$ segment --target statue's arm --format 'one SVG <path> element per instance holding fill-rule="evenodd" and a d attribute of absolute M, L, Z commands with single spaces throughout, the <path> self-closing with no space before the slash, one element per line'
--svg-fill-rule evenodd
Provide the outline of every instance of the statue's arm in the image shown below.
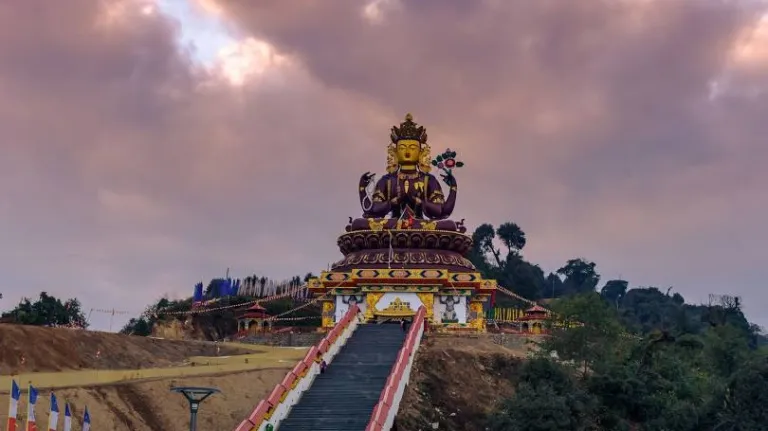
<path fill-rule="evenodd" d="M 367 194 L 367 188 L 374 176 L 374 175 L 369 172 L 366 172 L 361 176 L 358 187 L 359 189 L 359 196 L 360 204 L 364 212 L 363 217 L 369 217 L 369 212 L 372 205 L 372 199 Z"/>
<path fill-rule="evenodd" d="M 449 194 L 447 198 L 443 194 L 442 189 L 438 181 L 435 177 L 430 175 L 429 178 L 426 196 L 426 200 L 424 203 L 424 211 L 427 216 L 432 219 L 444 219 L 449 217 L 452 213 L 455 205 L 456 195 L 456 184 L 454 179 L 448 180 L 449 184 Z"/>
<path fill-rule="evenodd" d="M 387 184 L 389 181 L 389 176 L 385 175 L 377 182 L 373 196 L 372 205 L 370 211 L 368 211 L 371 217 L 384 217 L 391 212 L 392 208 L 393 200 L 388 197 Z"/>
<path fill-rule="evenodd" d="M 446 184 L 449 188 L 449 192 L 447 197 L 443 206 L 443 210 L 442 215 L 444 219 L 450 217 L 454 209 L 456 200 L 457 192 L 457 183 L 455 179 L 452 175 L 444 176 L 443 177 L 446 182 Z"/>

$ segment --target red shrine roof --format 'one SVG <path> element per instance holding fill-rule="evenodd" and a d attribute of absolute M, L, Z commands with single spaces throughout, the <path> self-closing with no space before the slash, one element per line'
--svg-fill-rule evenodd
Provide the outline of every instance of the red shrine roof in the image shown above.
<path fill-rule="evenodd" d="M 538 305 L 536 305 L 526 310 L 526 313 L 546 313 L 547 311 L 546 309 Z"/>
<path fill-rule="evenodd" d="M 543 315 L 547 313 L 546 309 L 538 305 L 534 305 L 534 306 L 530 308 L 525 311 L 525 315 L 518 319 L 524 321 L 527 320 L 541 320 L 544 316 Z"/>
<path fill-rule="evenodd" d="M 266 309 L 258 304 L 254 304 L 242 312 L 240 318 L 264 318 L 270 316 L 266 313 Z"/>

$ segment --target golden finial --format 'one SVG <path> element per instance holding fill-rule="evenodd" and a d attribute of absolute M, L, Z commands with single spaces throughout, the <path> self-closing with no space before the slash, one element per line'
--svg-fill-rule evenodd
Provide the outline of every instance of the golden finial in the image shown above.
<path fill-rule="evenodd" d="M 405 121 L 408 122 L 413 121 L 413 115 L 411 113 L 407 113 L 405 117 Z"/>

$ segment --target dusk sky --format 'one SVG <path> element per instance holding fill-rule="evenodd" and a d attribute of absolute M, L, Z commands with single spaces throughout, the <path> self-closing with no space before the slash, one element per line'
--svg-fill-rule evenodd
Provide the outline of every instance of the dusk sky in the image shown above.
<path fill-rule="evenodd" d="M 632 286 L 672 287 L 690 302 L 705 302 L 710 292 L 741 295 L 749 320 L 768 327 L 768 227 L 768 4 L 753 0 L 314 0 L 16 0 L 0 2 L 0 262 L 2 310 L 12 309 L 22 296 L 36 297 L 42 289 L 61 298 L 79 297 L 85 307 L 139 312 L 162 295 L 189 296 L 195 283 L 223 275 L 228 266 L 236 277 L 255 273 L 279 279 L 319 271 L 341 257 L 335 242 L 350 216 L 360 216 L 356 182 L 363 171 L 384 172 L 389 131 L 409 111 L 428 131 L 433 150 L 455 149 L 466 165 L 456 173 L 459 191 L 454 217 L 470 225 L 515 221 L 529 236 L 523 255 L 549 273 L 576 256 L 595 261 L 603 281 L 623 276 Z M 94 312 L 91 321 L 96 329 L 108 329 L 109 315 Z M 114 320 L 116 331 L 131 315 Z"/>

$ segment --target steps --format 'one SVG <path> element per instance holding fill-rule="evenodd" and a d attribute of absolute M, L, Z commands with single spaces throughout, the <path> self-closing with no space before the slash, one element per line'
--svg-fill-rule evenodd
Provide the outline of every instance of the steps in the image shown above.
<path fill-rule="evenodd" d="M 404 342 L 405 334 L 398 324 L 387 324 L 377 325 L 360 325 L 331 363 L 324 374 L 319 375 L 278 427 L 278 431 L 364 431 L 387 380 L 398 353 Z"/>

